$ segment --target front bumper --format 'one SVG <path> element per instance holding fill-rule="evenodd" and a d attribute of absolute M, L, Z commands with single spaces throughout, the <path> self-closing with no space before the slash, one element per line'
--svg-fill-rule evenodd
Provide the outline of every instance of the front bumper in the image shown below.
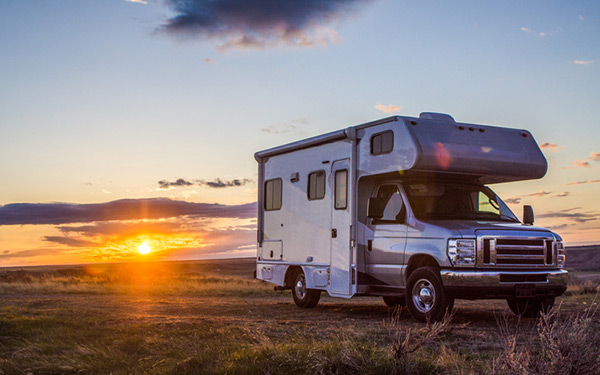
<path fill-rule="evenodd" d="M 522 290 L 527 289 L 526 297 L 553 297 L 562 295 L 566 289 L 568 276 L 568 272 L 564 270 L 503 271 L 499 270 L 478 271 L 474 270 L 441 270 L 440 273 L 445 290 L 456 298 L 476 299 L 524 297 Z"/>

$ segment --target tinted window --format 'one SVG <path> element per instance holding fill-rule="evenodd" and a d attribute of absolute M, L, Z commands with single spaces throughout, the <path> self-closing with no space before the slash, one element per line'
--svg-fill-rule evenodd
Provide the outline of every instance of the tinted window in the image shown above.
<path fill-rule="evenodd" d="M 323 199 L 325 195 L 325 171 L 317 171 L 309 174 L 308 179 L 308 199 L 310 200 Z"/>
<path fill-rule="evenodd" d="M 335 206 L 334 204 L 335 209 L 347 209 L 347 184 L 348 180 L 347 176 L 348 174 L 347 170 L 339 170 L 335 172 Z"/>
<path fill-rule="evenodd" d="M 277 179 L 269 180 L 265 182 L 264 202 L 264 208 L 266 211 L 277 210 L 281 209 L 282 203 L 282 179 Z"/>
<path fill-rule="evenodd" d="M 385 185 L 380 187 L 378 193 L 378 197 L 386 200 L 385 208 L 381 219 L 377 220 L 377 223 L 402 223 L 406 214 L 406 210 L 400 193 L 396 185 Z"/>
<path fill-rule="evenodd" d="M 388 153 L 393 150 L 393 133 L 390 129 L 390 131 L 382 132 L 383 133 L 374 134 L 371 138 L 371 153 L 374 155 L 378 155 Z"/>

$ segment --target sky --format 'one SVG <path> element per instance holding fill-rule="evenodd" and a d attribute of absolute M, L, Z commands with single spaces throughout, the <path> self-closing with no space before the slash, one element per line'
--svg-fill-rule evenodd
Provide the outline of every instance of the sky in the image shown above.
<path fill-rule="evenodd" d="M 547 176 L 540 180 L 492 185 L 520 218 L 523 204 L 534 205 L 537 225 L 549 227 L 562 235 L 568 245 L 600 244 L 600 1 L 535 0 L 529 1 L 279 0 L 65 0 L 59 1 L 0 1 L 0 256 L 0 266 L 126 261 L 143 259 L 172 260 L 254 256 L 257 166 L 253 156 L 255 151 L 396 114 L 418 117 L 420 112 L 450 113 L 457 121 L 529 129 L 541 146 L 549 164 Z M 137 247 L 145 242 L 153 251 L 142 256 Z"/>

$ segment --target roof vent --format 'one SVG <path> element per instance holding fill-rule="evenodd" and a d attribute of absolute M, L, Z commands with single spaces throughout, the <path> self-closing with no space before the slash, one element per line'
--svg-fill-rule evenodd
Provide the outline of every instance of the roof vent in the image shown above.
<path fill-rule="evenodd" d="M 440 121 L 455 122 L 454 118 L 451 115 L 442 113 L 430 112 L 421 112 L 419 116 L 420 119 L 424 119 L 435 120 Z"/>

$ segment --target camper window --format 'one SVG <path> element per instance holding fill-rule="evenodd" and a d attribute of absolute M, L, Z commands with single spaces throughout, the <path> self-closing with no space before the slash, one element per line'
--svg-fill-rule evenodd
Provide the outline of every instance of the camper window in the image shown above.
<path fill-rule="evenodd" d="M 314 200 L 323 199 L 325 195 L 325 171 L 321 170 L 319 171 L 313 172 L 308 175 L 308 184 L 307 195 L 309 200 Z"/>
<path fill-rule="evenodd" d="M 282 203 L 282 178 L 269 180 L 265 182 L 264 205 L 265 212 L 266 211 L 278 210 L 281 209 Z"/>
<path fill-rule="evenodd" d="M 348 171 L 344 169 L 345 170 L 339 170 L 335 172 L 335 206 L 334 204 L 335 209 L 347 209 L 347 184 L 348 178 L 347 180 Z"/>
<path fill-rule="evenodd" d="M 371 138 L 371 154 L 376 155 L 384 154 L 389 153 L 393 150 L 393 132 L 390 130 L 384 132 L 375 134 Z"/>

